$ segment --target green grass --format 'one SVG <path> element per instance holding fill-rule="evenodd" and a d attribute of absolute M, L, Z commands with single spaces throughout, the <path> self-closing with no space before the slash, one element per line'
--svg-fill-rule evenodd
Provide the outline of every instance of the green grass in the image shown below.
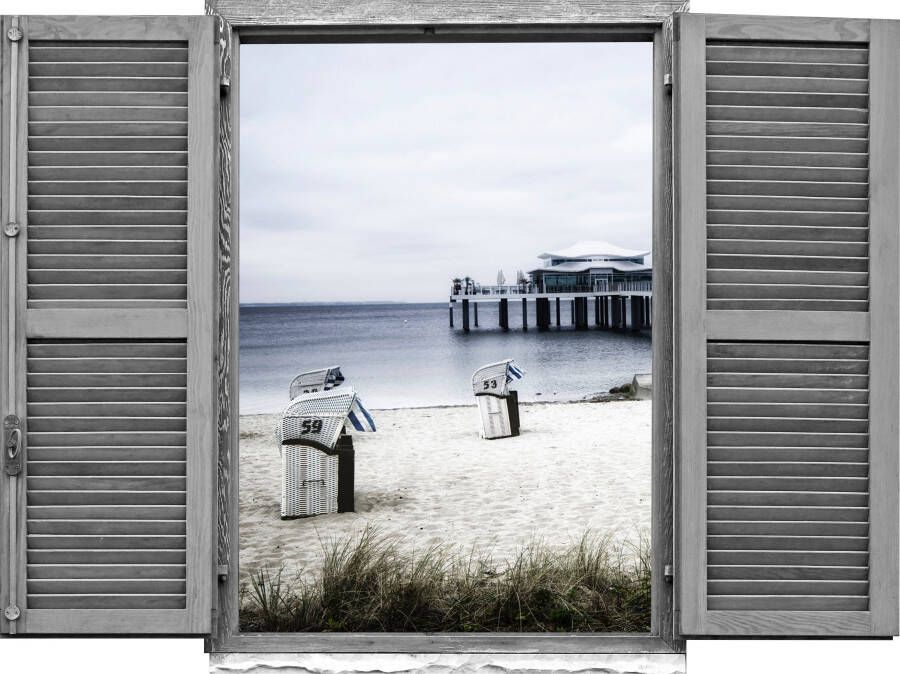
<path fill-rule="evenodd" d="M 318 573 L 286 580 L 280 570 L 256 569 L 250 574 L 250 582 L 241 586 L 241 631 L 286 632 L 648 632 L 650 627 L 650 580 L 649 545 L 644 540 L 633 555 L 624 555 L 605 539 L 586 534 L 579 542 L 563 549 L 551 548 L 537 540 L 523 547 L 512 561 L 496 563 L 488 555 L 475 552 L 465 555 L 446 547 L 433 547 L 411 553 L 402 551 L 396 542 L 369 528 L 354 537 L 325 544 L 322 568 Z"/>

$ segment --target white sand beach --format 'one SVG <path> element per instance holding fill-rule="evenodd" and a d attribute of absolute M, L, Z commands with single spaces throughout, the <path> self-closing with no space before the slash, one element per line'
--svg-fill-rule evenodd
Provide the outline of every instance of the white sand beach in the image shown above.
<path fill-rule="evenodd" d="M 449 544 L 489 551 L 497 559 L 506 558 L 535 536 L 554 546 L 571 543 L 588 531 L 633 543 L 650 534 L 651 401 L 623 401 L 619 402 L 530 404 L 521 405 L 521 436 L 489 441 L 479 438 L 480 420 L 475 406 L 372 411 L 379 430 L 371 434 L 354 434 L 357 512 L 283 521 L 280 517 L 280 458 L 273 434 L 276 415 L 241 416 L 240 424 L 240 566 L 243 579 L 254 569 L 266 566 L 291 574 L 316 569 L 324 540 L 351 535 L 370 523 L 408 547 L 421 549 L 433 544 Z"/>

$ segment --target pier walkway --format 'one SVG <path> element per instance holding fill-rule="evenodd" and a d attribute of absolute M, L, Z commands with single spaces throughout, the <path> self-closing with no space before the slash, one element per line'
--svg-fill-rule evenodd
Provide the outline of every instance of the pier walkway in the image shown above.
<path fill-rule="evenodd" d="M 571 324 L 578 330 L 588 330 L 590 321 L 590 304 L 593 304 L 594 325 L 601 329 L 642 331 L 652 329 L 652 290 L 650 282 L 626 282 L 613 284 L 598 284 L 596 288 L 574 286 L 570 291 L 539 292 L 528 284 L 505 286 L 470 286 L 464 290 L 452 293 L 449 299 L 449 320 L 451 329 L 455 327 L 455 305 L 459 304 L 462 331 L 468 332 L 474 327 L 479 327 L 478 305 L 482 303 L 498 303 L 498 326 L 505 331 L 509 329 L 509 301 L 520 301 L 522 309 L 522 329 L 528 331 L 529 302 L 533 305 L 536 326 L 538 330 L 547 330 L 552 326 L 551 305 L 555 305 L 555 326 L 561 326 L 562 303 L 567 304 L 571 317 Z"/>

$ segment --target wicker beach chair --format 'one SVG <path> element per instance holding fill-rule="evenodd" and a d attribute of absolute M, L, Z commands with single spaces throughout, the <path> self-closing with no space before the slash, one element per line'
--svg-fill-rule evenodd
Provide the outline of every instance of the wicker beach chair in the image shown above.
<path fill-rule="evenodd" d="M 473 375 L 472 380 L 473 389 L 482 419 L 482 436 L 486 439 L 494 439 L 515 436 L 519 434 L 518 396 L 516 391 L 508 388 L 512 381 L 520 379 L 524 376 L 524 371 L 516 365 L 511 358 L 479 368 Z"/>
<path fill-rule="evenodd" d="M 298 374 L 292 381 L 289 388 L 289 394 L 291 400 L 304 393 L 312 393 L 329 390 L 339 386 L 346 380 L 338 366 L 331 367 L 310 371 Z"/>
<path fill-rule="evenodd" d="M 341 434 L 348 420 L 356 431 L 370 432 L 375 430 L 374 422 L 351 386 L 340 389 L 298 395 L 282 412 L 275 433 L 281 451 L 282 469 L 282 481 L 281 518 L 288 519 L 353 510 L 354 455 L 351 436 Z"/>

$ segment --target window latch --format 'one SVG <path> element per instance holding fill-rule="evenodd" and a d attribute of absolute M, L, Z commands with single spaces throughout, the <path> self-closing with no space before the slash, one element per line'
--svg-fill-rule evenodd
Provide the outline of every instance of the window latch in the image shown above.
<path fill-rule="evenodd" d="M 21 442 L 22 438 L 21 423 L 20 419 L 15 415 L 8 415 L 4 420 L 4 445 L 6 454 L 5 461 L 5 471 L 10 476 L 18 475 L 21 471 Z"/>

